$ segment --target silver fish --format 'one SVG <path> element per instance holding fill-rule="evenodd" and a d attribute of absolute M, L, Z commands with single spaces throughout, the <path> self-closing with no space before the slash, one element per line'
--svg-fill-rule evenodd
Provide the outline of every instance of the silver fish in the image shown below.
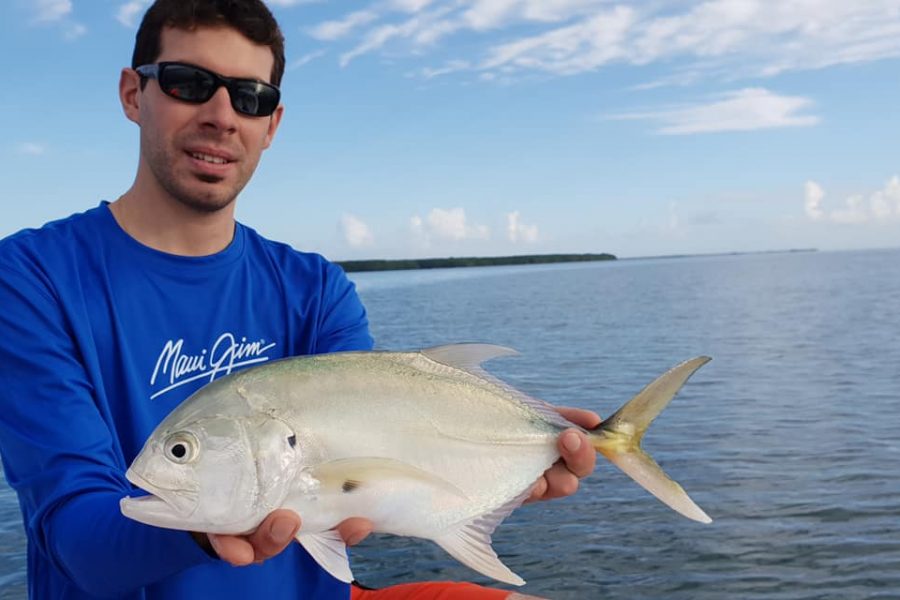
<path fill-rule="evenodd" d="M 413 352 L 349 352 L 284 359 L 238 372 L 210 383 L 191 396 L 159 425 L 127 472 L 127 479 L 152 495 L 122 498 L 121 511 L 128 517 L 154 526 L 235 535 L 253 530 L 272 510 L 282 507 L 297 511 L 303 519 L 297 539 L 319 564 L 339 580 L 353 580 L 344 544 L 333 528 L 344 519 L 353 516 L 370 518 L 376 531 L 433 540 L 461 563 L 500 581 L 520 586 L 525 581 L 502 564 L 490 544 L 495 528 L 527 498 L 536 480 L 558 459 L 557 438 L 561 431 L 573 426 L 550 405 L 520 392 L 481 369 L 483 361 L 517 353 L 509 348 L 481 344 L 460 344 Z M 712 521 L 639 445 L 646 428 L 685 382 L 709 357 L 698 357 L 679 364 L 653 382 L 588 435 L 593 447 L 666 504 L 689 518 L 706 523 Z"/>

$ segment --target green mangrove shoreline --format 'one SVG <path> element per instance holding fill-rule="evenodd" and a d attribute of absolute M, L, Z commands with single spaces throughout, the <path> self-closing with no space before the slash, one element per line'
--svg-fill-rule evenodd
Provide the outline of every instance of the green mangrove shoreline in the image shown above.
<path fill-rule="evenodd" d="M 607 253 L 598 254 L 558 254 L 524 255 L 492 257 L 459 257 L 391 260 L 383 259 L 338 261 L 339 265 L 347 272 L 427 269 L 496 266 L 519 265 L 617 260 L 617 256 Z"/>

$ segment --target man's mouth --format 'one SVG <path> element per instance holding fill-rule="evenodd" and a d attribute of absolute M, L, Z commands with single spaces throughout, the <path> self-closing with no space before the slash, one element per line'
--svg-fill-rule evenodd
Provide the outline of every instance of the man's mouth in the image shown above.
<path fill-rule="evenodd" d="M 200 152 L 193 152 L 189 151 L 188 154 L 195 159 L 199 160 L 213 164 L 217 164 L 221 165 L 226 164 L 230 161 L 222 157 L 208 154 Z"/>

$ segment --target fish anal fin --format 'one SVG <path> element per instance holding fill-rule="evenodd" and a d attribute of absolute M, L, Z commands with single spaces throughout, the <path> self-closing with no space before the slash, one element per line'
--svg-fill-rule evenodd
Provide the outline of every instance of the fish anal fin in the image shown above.
<path fill-rule="evenodd" d="M 348 583 L 352 582 L 354 578 L 351 570 L 345 544 L 336 530 L 329 530 L 324 532 L 312 533 L 298 533 L 296 539 L 321 567 L 338 580 Z"/>
<path fill-rule="evenodd" d="M 456 528 L 433 540 L 449 554 L 461 563 L 485 575 L 505 583 L 520 586 L 526 582 L 502 563 L 491 546 L 491 538 L 476 523 L 472 522 Z"/>
<path fill-rule="evenodd" d="M 529 497 L 531 491 L 530 487 L 496 509 L 452 529 L 434 541 L 458 561 L 483 574 L 503 582 L 515 585 L 522 585 L 526 582 L 502 563 L 492 548 L 492 534 L 500 523 Z"/>

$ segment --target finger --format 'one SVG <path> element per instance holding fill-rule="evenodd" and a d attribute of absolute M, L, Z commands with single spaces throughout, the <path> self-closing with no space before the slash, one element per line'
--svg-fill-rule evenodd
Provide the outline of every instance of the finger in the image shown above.
<path fill-rule="evenodd" d="M 280 553 L 288 544 L 292 542 L 300 527 L 300 518 L 294 511 L 282 509 L 271 512 L 255 531 L 247 536 L 247 540 L 252 547 L 254 551 L 256 561 L 263 561 Z"/>
<path fill-rule="evenodd" d="M 602 421 L 601 417 L 595 412 L 583 409 L 570 407 L 556 407 L 558 412 L 565 418 L 575 424 L 588 429 L 592 429 L 598 426 Z"/>
<path fill-rule="evenodd" d="M 213 549 L 222 560 L 234 566 L 244 566 L 252 563 L 255 559 L 255 553 L 251 544 L 245 539 L 241 537 L 228 535 L 207 534 L 208 538 Z"/>
<path fill-rule="evenodd" d="M 372 522 L 365 518 L 354 517 L 342 521 L 336 528 L 341 537 L 347 546 L 353 546 L 359 543 L 374 531 Z"/>
<path fill-rule="evenodd" d="M 547 489 L 542 498 L 543 500 L 569 496 L 573 494 L 578 490 L 579 484 L 579 479 L 562 462 L 558 462 L 545 472 L 544 477 L 547 481 Z"/>
<path fill-rule="evenodd" d="M 541 476 L 535 483 L 532 488 L 530 495 L 524 503 L 528 503 L 543 500 L 548 488 L 548 483 L 545 477 Z"/>
<path fill-rule="evenodd" d="M 568 429 L 561 434 L 558 441 L 558 449 L 567 469 L 578 478 L 586 477 L 592 473 L 596 465 L 596 453 L 586 436 L 581 432 L 575 429 Z"/>

